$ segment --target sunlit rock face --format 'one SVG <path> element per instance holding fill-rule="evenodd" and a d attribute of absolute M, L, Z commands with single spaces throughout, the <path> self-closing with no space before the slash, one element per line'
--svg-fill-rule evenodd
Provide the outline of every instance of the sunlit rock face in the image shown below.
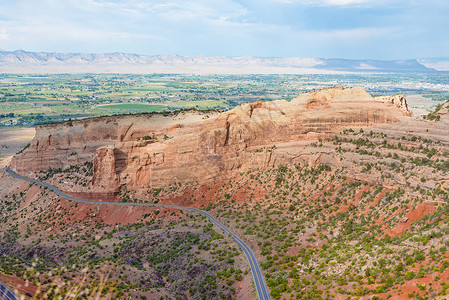
<path fill-rule="evenodd" d="M 11 168 L 19 173 L 28 175 L 51 168 L 66 168 L 70 165 L 93 161 L 93 177 L 90 185 L 107 190 L 116 190 L 121 187 L 134 190 L 160 187 L 175 183 L 196 182 L 200 184 L 227 179 L 240 172 L 271 167 L 279 164 L 311 159 L 304 149 L 305 141 L 328 135 L 347 127 L 359 127 L 397 122 L 410 115 L 405 98 L 399 95 L 392 98 L 372 98 L 363 88 L 351 88 L 335 87 L 302 94 L 289 102 L 284 100 L 268 102 L 261 101 L 243 104 L 227 112 L 209 112 L 187 111 L 175 114 L 169 114 L 105 117 L 54 125 L 44 125 L 36 127 L 36 135 L 28 149 L 13 159 Z M 333 156 L 319 158 L 332 163 Z"/>

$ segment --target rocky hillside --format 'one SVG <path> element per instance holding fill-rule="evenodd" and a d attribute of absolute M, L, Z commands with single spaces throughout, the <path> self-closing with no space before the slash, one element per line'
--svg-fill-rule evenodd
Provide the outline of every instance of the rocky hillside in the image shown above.
<path fill-rule="evenodd" d="M 262 268 L 272 299 L 447 299 L 449 268 L 449 167 L 448 103 L 443 104 L 426 120 L 411 117 L 404 96 L 373 98 L 362 89 L 346 89 L 339 87 L 305 93 L 290 101 L 248 103 L 226 112 L 203 112 L 191 111 L 168 115 L 119 116 L 39 127 L 31 146 L 13 159 L 13 167 L 21 173 L 38 177 L 83 198 L 94 197 L 103 201 L 109 192 L 117 201 L 173 204 L 202 208 L 225 224 L 253 249 Z M 99 291 L 103 282 L 103 293 L 117 298 L 256 299 L 246 259 L 232 240 L 197 214 L 155 207 L 126 207 L 77 203 L 59 197 L 48 189 L 2 174 L 0 178 L 0 280 L 19 282 L 25 288 L 24 278 L 41 285 L 44 292 L 55 289 L 62 278 L 67 286 L 76 288 L 80 281 Z M 34 276 L 28 267 L 32 258 L 39 258 Z M 79 274 L 86 265 L 86 282 Z M 105 270 L 109 278 L 103 281 Z"/>
<path fill-rule="evenodd" d="M 305 93 L 290 101 L 256 102 L 244 104 L 224 113 L 189 111 L 171 114 L 105 117 L 54 125 L 44 125 L 36 127 L 36 135 L 29 148 L 12 160 L 12 169 L 19 173 L 28 175 L 58 169 L 63 169 L 93 160 L 93 176 L 91 187 L 115 192 L 122 186 L 135 190 L 162 187 L 177 183 L 201 183 L 229 179 L 240 172 L 271 167 L 283 163 L 292 163 L 304 159 L 302 145 L 304 141 L 326 135 L 348 127 L 396 123 L 410 114 L 404 96 L 374 99 L 363 88 L 349 88 L 337 87 Z M 266 149 L 279 148 L 275 155 Z"/>

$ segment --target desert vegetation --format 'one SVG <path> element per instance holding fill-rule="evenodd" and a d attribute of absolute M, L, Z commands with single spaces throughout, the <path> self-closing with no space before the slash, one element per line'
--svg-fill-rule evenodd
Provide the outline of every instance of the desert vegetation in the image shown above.
<path fill-rule="evenodd" d="M 53 184 L 68 192 L 102 201 L 106 196 L 115 201 L 167 204 L 198 207 L 209 212 L 244 240 L 256 253 L 273 299 L 390 299 L 443 299 L 448 296 L 449 260 L 448 254 L 449 240 L 449 146 L 447 136 L 439 131 L 447 120 L 447 103 L 430 113 L 441 118 L 427 118 L 417 128 L 399 123 L 365 127 L 347 126 L 340 130 L 318 134 L 299 143 L 302 155 L 239 171 L 229 179 L 202 182 L 190 181 L 137 189 L 122 185 L 110 195 L 97 194 L 103 187 L 93 186 L 95 165 L 92 160 L 79 160 L 81 151 L 63 150 L 69 167 L 42 170 L 34 174 L 36 178 Z M 201 215 L 172 208 L 148 207 L 123 207 L 77 203 L 59 197 L 46 188 L 1 174 L 0 182 L 0 281 L 13 280 L 21 293 L 27 296 L 52 297 L 79 293 L 80 297 L 155 299 L 219 299 L 252 298 L 256 297 L 249 266 L 245 257 L 233 240 Z M 286 156 L 282 144 L 248 148 L 250 154 L 281 158 Z M 152 143 L 170 141 L 171 136 L 147 132 L 131 142 Z"/>
<path fill-rule="evenodd" d="M 384 299 L 401 295 L 416 299 L 426 299 L 447 295 L 449 229 L 447 225 L 449 187 L 444 179 L 449 171 L 449 152 L 446 144 L 419 135 L 390 136 L 380 131 L 370 131 L 358 128 L 346 130 L 311 143 L 310 148 L 333 150 L 342 165 L 297 163 L 264 170 L 248 171 L 229 181 L 215 186 L 177 185 L 148 191 L 149 199 L 139 199 L 130 191 L 120 193 L 128 201 L 148 201 L 156 203 L 186 195 L 218 218 L 247 241 L 257 252 L 273 299 L 333 299 L 338 295 L 347 298 L 369 297 L 373 299 Z M 126 295 L 183 297 L 187 296 L 202 299 L 235 297 L 244 282 L 250 281 L 249 267 L 237 246 L 201 216 L 170 209 L 146 208 L 145 212 L 133 212 L 135 218 L 118 223 L 103 219 L 103 213 L 96 208 L 59 199 L 43 188 L 22 184 L 20 191 L 3 194 L 1 205 L 3 230 L 1 266 L 2 272 L 19 277 L 26 275 L 23 268 L 39 257 L 40 262 L 35 267 L 42 274 L 34 280 L 43 289 L 50 288 L 54 278 L 48 275 L 51 269 L 66 266 L 61 278 L 71 281 L 79 277 L 68 266 L 88 266 L 89 278 L 100 282 L 101 268 L 111 268 L 104 289 L 113 299 Z M 78 185 L 86 185 L 91 175 L 91 164 L 63 170 L 50 170 L 40 177 L 47 181 L 59 174 L 58 180 L 69 180 Z M 32 192 L 38 200 L 24 206 Z M 276 151 L 276 147 L 257 151 Z"/>

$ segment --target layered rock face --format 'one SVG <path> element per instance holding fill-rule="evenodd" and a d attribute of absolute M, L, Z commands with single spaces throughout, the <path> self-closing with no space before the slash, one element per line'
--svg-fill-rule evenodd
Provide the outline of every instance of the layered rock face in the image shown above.
<path fill-rule="evenodd" d="M 409 110 L 405 95 L 399 94 L 398 95 L 390 96 L 381 96 L 374 98 L 378 101 L 381 101 L 395 106 L 399 108 L 403 111 L 404 115 L 411 116 L 414 114 Z"/>
<path fill-rule="evenodd" d="M 336 87 L 303 94 L 291 101 L 255 102 L 241 105 L 229 111 L 221 113 L 199 112 L 182 112 L 175 116 L 150 115 L 111 117 L 74 122 L 70 124 L 43 126 L 39 127 L 30 148 L 13 160 L 12 166 L 18 173 L 26 173 L 66 166 L 76 160 L 82 162 L 93 158 L 94 166 L 93 185 L 108 190 L 116 190 L 122 186 L 136 190 L 160 187 L 175 183 L 197 182 L 201 184 L 213 181 L 228 179 L 238 172 L 259 168 L 266 168 L 277 164 L 292 162 L 302 158 L 303 145 L 305 140 L 328 134 L 340 130 L 345 127 L 358 127 L 397 122 L 406 115 L 410 115 L 405 103 L 405 108 L 390 102 L 377 101 L 361 88 L 348 88 Z"/>
<path fill-rule="evenodd" d="M 11 168 L 19 173 L 29 175 L 36 172 L 45 171 L 49 169 L 64 169 L 72 165 L 78 165 L 92 160 L 98 149 L 104 146 L 110 146 L 119 142 L 134 141 L 153 132 L 161 131 L 161 128 L 170 127 L 170 122 L 174 122 L 178 121 L 183 126 L 193 120 L 200 120 L 207 115 L 200 112 L 193 112 L 189 113 L 181 113 L 178 117 L 158 115 L 116 116 L 95 118 L 59 124 L 40 125 L 36 126 L 36 132 L 35 136 L 31 142 L 30 147 L 14 158 L 11 163 Z"/>
<path fill-rule="evenodd" d="M 35 136 L 31 142 L 29 148 L 12 160 L 11 167 L 19 173 L 26 174 L 52 169 L 65 168 L 71 165 L 83 163 L 92 159 L 97 148 L 106 145 L 113 143 L 117 140 L 117 129 L 118 125 L 116 118 L 98 118 L 84 121 L 68 122 L 62 124 L 40 125 L 36 126 L 36 132 Z"/>

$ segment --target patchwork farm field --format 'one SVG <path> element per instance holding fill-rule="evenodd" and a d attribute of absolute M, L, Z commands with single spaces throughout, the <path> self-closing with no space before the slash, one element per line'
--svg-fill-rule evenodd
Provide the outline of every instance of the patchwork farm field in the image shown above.
<path fill-rule="evenodd" d="M 123 111 L 128 112 L 158 112 L 167 109 L 167 106 L 154 104 L 112 104 L 110 105 L 100 105 L 90 110 L 92 112 L 99 112 L 97 113 L 105 112 L 110 114 L 116 112 L 122 112 L 123 114 Z"/>
<path fill-rule="evenodd" d="M 290 100 L 305 91 L 339 85 L 346 86 L 362 86 L 373 95 L 402 93 L 408 96 L 417 96 L 418 101 L 410 107 L 422 115 L 432 110 L 449 95 L 449 88 L 446 84 L 449 80 L 449 75 L 409 74 L 376 74 L 300 75 L 182 75 L 152 74 L 144 75 L 122 74 L 89 74 L 23 75 L 0 74 L 0 126 L 22 126 L 29 127 L 38 124 L 109 115 L 147 113 L 187 109 L 230 109 L 242 103 L 260 100 L 268 101 L 275 100 Z"/>

